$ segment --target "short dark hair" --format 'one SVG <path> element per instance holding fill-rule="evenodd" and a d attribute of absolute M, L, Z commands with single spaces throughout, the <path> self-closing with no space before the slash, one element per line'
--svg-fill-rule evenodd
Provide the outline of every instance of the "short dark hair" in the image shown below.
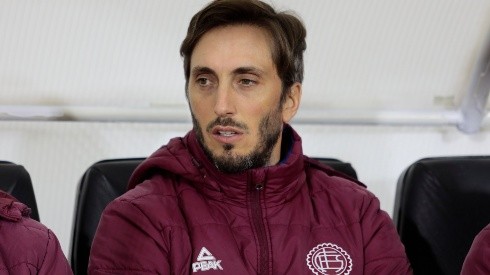
<path fill-rule="evenodd" d="M 306 48 L 306 30 L 299 17 L 290 12 L 277 12 L 269 5 L 258 0 L 215 0 L 206 6 L 192 17 L 188 28 L 187 35 L 183 41 L 180 49 L 180 53 L 183 58 L 186 83 L 186 92 L 187 90 L 190 74 L 190 61 L 192 53 L 196 45 L 205 33 L 216 27 L 245 24 L 256 26 L 262 28 L 268 32 L 272 42 L 271 49 L 273 61 L 276 67 L 277 72 L 282 82 L 283 90 L 281 98 L 281 102 L 285 99 L 286 93 L 295 82 L 301 83 L 303 79 L 304 62 L 303 61 L 303 53 Z"/>

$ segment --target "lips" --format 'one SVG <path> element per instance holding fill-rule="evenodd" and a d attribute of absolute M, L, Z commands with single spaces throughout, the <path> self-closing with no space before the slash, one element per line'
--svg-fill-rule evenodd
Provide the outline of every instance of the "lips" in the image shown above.
<path fill-rule="evenodd" d="M 235 142 L 243 135 L 243 131 L 237 128 L 228 126 L 217 126 L 212 129 L 211 133 L 216 140 L 223 143 L 230 143 Z"/>
<path fill-rule="evenodd" d="M 215 126 L 211 131 L 213 135 L 230 136 L 238 134 L 242 134 L 242 131 L 234 127 Z"/>

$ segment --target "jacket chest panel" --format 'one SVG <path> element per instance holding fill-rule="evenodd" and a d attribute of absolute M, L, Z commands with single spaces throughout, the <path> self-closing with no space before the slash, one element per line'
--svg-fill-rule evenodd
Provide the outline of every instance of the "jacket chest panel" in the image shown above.
<path fill-rule="evenodd" d="M 291 203 L 271 208 L 265 210 L 267 231 L 271 234 L 270 245 L 270 258 L 274 274 L 315 274 L 311 271 L 316 268 L 317 272 L 328 270 L 351 270 L 349 274 L 362 274 L 363 259 L 362 250 L 362 237 L 358 222 L 348 225 L 329 220 L 328 224 L 317 223 L 313 209 L 294 207 L 295 201 Z M 247 208 L 224 204 L 218 201 L 214 202 L 207 201 L 206 203 L 198 202 L 199 209 L 192 208 L 192 213 L 182 213 L 189 218 L 187 234 L 191 251 L 190 261 L 186 264 L 197 273 L 204 271 L 208 274 L 245 274 L 257 274 L 257 266 L 259 251 L 254 230 Z M 201 214 L 195 216 L 195 210 Z M 359 269 L 361 273 L 356 273 Z"/>
<path fill-rule="evenodd" d="M 315 270 L 319 274 L 362 274 L 363 261 L 361 232 L 358 224 L 353 224 L 348 226 L 335 228 L 318 227 L 314 229 L 308 228 L 301 225 L 271 225 L 270 229 L 274 234 L 271 240 L 272 246 L 272 253 L 271 257 L 273 274 L 316 274 L 311 270 Z M 231 228 L 227 225 L 210 224 L 196 227 L 187 232 L 188 236 L 179 239 L 188 239 L 191 257 L 188 262 L 184 263 L 192 273 L 207 272 L 204 274 L 257 274 L 257 249 L 252 230 L 248 227 L 241 227 Z"/>

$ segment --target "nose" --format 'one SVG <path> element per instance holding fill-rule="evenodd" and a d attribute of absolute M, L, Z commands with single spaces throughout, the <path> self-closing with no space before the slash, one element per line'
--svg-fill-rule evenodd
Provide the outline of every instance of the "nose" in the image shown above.
<path fill-rule="evenodd" d="M 234 93 L 233 89 L 234 88 L 229 85 L 220 85 L 217 90 L 216 93 L 216 99 L 214 109 L 215 114 L 220 117 L 227 117 L 231 116 L 235 114 L 236 110 L 234 102 Z"/>

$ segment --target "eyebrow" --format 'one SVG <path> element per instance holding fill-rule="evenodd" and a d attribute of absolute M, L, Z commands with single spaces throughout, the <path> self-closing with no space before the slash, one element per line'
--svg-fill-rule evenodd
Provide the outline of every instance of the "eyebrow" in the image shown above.
<path fill-rule="evenodd" d="M 215 71 L 208 67 L 205 67 L 197 66 L 193 68 L 192 69 L 191 75 L 194 77 L 195 77 L 200 74 L 211 74 L 216 75 Z"/>
<path fill-rule="evenodd" d="M 233 70 L 232 73 L 236 75 L 239 74 L 246 74 L 250 73 L 253 74 L 260 75 L 264 73 L 264 71 L 255 67 L 251 66 L 247 66 L 243 67 L 239 67 Z M 192 67 L 191 74 L 194 78 L 195 77 L 200 74 L 209 74 L 216 75 L 215 71 L 208 67 L 201 66 L 197 66 L 193 68 Z"/>
<path fill-rule="evenodd" d="M 264 71 L 252 66 L 250 67 L 241 67 L 237 68 L 234 70 L 233 71 L 234 74 L 245 74 L 250 73 L 260 75 L 264 73 Z"/>

